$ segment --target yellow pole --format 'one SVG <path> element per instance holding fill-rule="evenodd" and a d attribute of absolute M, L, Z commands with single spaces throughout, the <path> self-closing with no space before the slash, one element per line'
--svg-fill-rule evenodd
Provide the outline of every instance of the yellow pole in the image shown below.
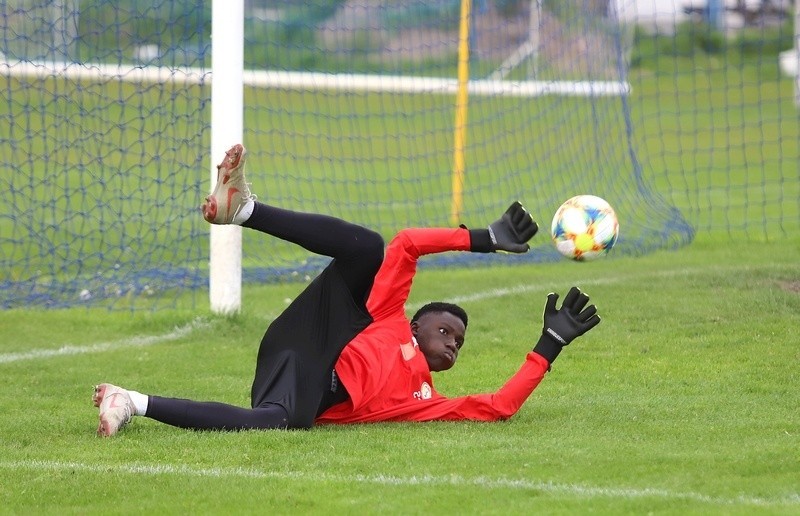
<path fill-rule="evenodd" d="M 468 97 L 469 63 L 469 25 L 471 5 L 471 0 L 461 0 L 458 53 L 458 82 L 455 111 L 454 148 L 454 165 L 452 183 L 451 221 L 454 225 L 459 224 L 463 205 L 463 194 L 465 163 L 466 128 Z"/>

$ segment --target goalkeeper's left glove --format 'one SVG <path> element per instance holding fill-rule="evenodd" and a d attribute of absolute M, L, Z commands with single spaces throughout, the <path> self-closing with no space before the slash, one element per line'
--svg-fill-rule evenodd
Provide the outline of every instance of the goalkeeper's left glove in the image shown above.
<path fill-rule="evenodd" d="M 556 309 L 556 302 L 559 296 L 555 293 L 550 293 L 547 298 L 543 317 L 544 321 L 542 334 L 533 351 L 545 358 L 551 365 L 563 348 L 568 345 L 576 338 L 584 334 L 601 322 L 594 305 L 586 306 L 589 301 L 589 296 L 582 292 L 576 287 L 572 287 L 564 299 L 561 309 Z"/>

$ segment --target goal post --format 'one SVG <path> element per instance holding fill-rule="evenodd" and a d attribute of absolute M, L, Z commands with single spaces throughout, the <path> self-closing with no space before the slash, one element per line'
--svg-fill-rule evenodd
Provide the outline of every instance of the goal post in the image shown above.
<path fill-rule="evenodd" d="M 243 141 L 243 88 L 244 0 L 212 0 L 212 82 L 211 105 L 211 145 L 209 159 L 211 166 L 210 192 L 218 181 L 216 165 L 230 146 Z M 237 225 L 210 225 L 209 266 L 209 299 L 212 313 L 229 314 L 240 311 L 242 300 L 242 228 Z"/>
<path fill-rule="evenodd" d="M 469 62 L 469 37 L 471 10 L 471 0 L 461 0 L 459 25 L 457 77 L 458 82 L 455 105 L 454 144 L 451 213 L 450 220 L 452 224 L 457 225 L 460 220 L 463 207 L 463 199 L 464 177 L 466 165 L 465 159 L 468 104 Z"/>

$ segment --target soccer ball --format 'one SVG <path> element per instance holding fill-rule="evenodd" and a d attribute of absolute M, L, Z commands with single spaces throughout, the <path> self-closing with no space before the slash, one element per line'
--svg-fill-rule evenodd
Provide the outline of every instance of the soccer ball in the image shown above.
<path fill-rule="evenodd" d="M 551 225 L 551 235 L 557 249 L 563 256 L 578 261 L 588 261 L 606 255 L 617 241 L 619 228 L 617 217 L 612 207 L 602 198 L 591 195 L 580 195 L 571 198 L 562 204 L 556 212 Z"/>

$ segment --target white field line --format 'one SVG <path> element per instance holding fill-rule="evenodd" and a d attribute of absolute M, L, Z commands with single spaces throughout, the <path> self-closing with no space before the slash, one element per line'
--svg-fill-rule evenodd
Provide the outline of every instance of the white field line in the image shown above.
<path fill-rule="evenodd" d="M 38 349 L 26 352 L 20 352 L 0 354 L 0 364 L 30 360 L 45 359 L 55 357 L 97 353 L 133 347 L 143 347 L 179 339 L 200 328 L 207 327 L 208 323 L 200 319 L 195 319 L 191 323 L 178 327 L 167 333 L 158 335 L 146 336 L 136 336 L 125 339 L 88 345 L 67 345 L 54 349 Z"/>
<path fill-rule="evenodd" d="M 468 487 L 494 490 L 498 489 L 532 491 L 590 499 L 594 498 L 683 500 L 721 506 L 800 506 L 800 493 L 794 493 L 773 498 L 739 495 L 731 497 L 718 497 L 690 491 L 674 491 L 658 488 L 625 488 L 601 487 L 498 477 L 469 477 L 458 475 L 422 475 L 402 476 L 384 475 L 334 474 L 321 472 L 287 471 L 267 471 L 244 468 L 197 468 L 184 465 L 134 463 L 125 465 L 107 464 L 103 465 L 72 462 L 34 460 L 0 461 L 0 469 L 57 472 L 65 471 L 107 475 L 108 473 L 157 476 L 164 475 L 204 478 L 268 480 L 272 479 L 297 481 L 394 486 L 440 486 L 461 488 Z"/>

